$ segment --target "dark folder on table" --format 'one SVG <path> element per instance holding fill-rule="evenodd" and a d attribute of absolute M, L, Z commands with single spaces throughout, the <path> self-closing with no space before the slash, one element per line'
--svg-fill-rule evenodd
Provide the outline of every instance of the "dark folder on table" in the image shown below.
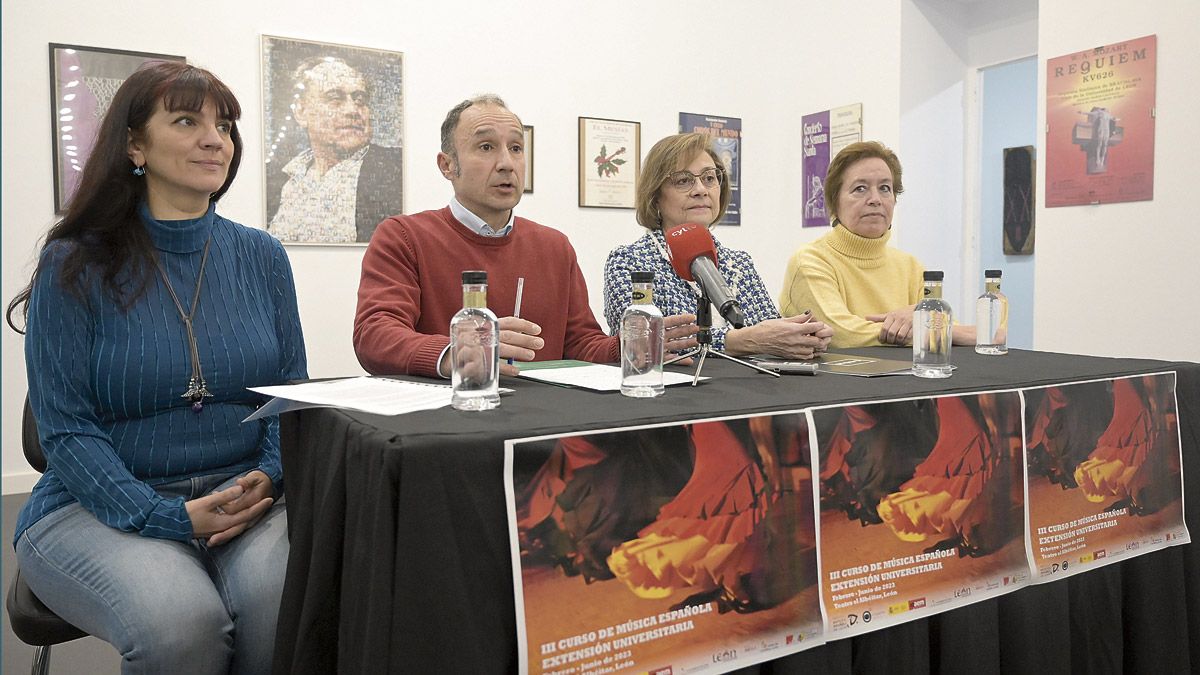
<path fill-rule="evenodd" d="M 864 356 L 832 353 L 827 353 L 814 360 L 818 363 L 819 371 L 863 377 L 873 377 L 893 375 L 912 375 L 912 361 L 883 359 Z"/>

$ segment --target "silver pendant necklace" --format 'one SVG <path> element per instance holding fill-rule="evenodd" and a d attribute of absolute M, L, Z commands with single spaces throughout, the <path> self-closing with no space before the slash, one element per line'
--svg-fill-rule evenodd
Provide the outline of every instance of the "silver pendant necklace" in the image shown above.
<path fill-rule="evenodd" d="M 193 296 L 189 312 L 185 312 L 156 253 L 152 260 L 170 296 L 185 327 L 191 356 L 191 374 L 186 391 L 180 397 L 191 401 L 193 413 L 200 413 L 203 408 L 203 399 L 212 397 L 202 373 L 197 342 L 194 332 L 193 323 L 196 312 L 211 244 L 211 234 L 204 247 Z"/>

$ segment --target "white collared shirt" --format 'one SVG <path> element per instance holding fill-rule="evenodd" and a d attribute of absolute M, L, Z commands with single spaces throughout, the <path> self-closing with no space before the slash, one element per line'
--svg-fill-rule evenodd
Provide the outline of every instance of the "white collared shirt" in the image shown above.
<path fill-rule="evenodd" d="M 365 146 L 348 158 L 340 162 L 318 177 L 313 169 L 314 152 L 306 150 L 289 162 L 282 170 L 290 177 L 281 190 L 280 207 L 270 222 L 269 231 L 282 241 L 291 241 L 321 243 L 352 243 L 357 241 L 356 216 L 357 185 L 363 161 L 369 146 Z"/>
<path fill-rule="evenodd" d="M 499 237 L 506 236 L 512 231 L 515 218 L 515 210 L 511 210 L 507 224 L 498 230 L 493 229 L 489 224 L 470 211 L 459 202 L 456 197 L 452 197 L 449 206 L 455 218 L 462 224 L 474 233 L 487 237 Z"/>

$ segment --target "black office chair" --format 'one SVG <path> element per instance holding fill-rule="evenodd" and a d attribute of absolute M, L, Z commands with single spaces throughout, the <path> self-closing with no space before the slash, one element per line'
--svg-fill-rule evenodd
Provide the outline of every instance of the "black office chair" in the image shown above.
<path fill-rule="evenodd" d="M 52 646 L 83 637 L 88 634 L 59 617 L 46 607 L 36 596 L 24 581 L 18 568 L 9 587 L 6 604 L 13 632 L 25 643 L 36 647 L 31 671 L 32 675 L 47 675 L 49 671 L 49 659 Z M 28 399 L 26 399 L 23 412 L 22 429 L 22 445 L 25 456 L 30 465 L 40 473 L 46 469 L 46 461 L 40 446 L 37 428 Z"/>

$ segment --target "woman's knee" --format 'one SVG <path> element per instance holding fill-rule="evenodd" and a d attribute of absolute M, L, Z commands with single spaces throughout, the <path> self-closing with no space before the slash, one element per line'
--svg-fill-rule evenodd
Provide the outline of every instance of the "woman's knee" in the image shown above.
<path fill-rule="evenodd" d="M 139 615 L 124 618 L 125 634 L 113 642 L 125 660 L 137 672 L 171 672 L 222 673 L 227 672 L 233 649 L 233 621 L 214 591 L 212 601 L 202 602 L 174 601 L 169 595 L 162 597 L 163 602 Z"/>

